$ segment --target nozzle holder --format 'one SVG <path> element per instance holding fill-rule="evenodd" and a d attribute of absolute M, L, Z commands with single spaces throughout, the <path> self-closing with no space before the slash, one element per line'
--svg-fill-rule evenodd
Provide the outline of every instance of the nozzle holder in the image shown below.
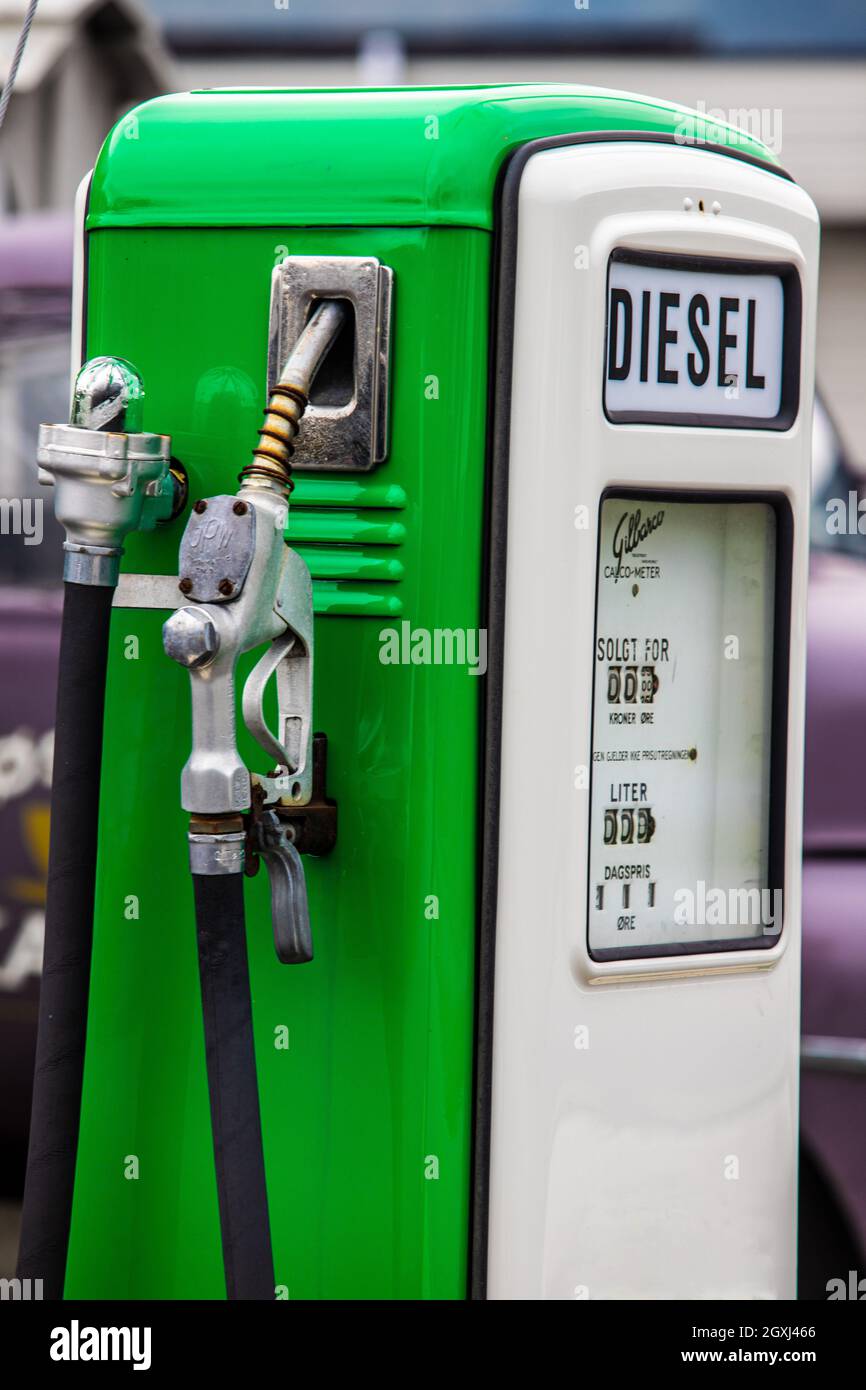
<path fill-rule="evenodd" d="M 314 390 L 298 427 L 298 468 L 310 472 L 366 472 L 387 458 L 393 271 L 374 257 L 326 256 L 288 256 L 277 265 L 272 273 L 267 391 L 268 400 L 284 377 L 285 367 L 319 301 L 343 301 L 346 306 L 346 330 L 354 333 L 351 395 L 345 403 L 329 405 L 318 401 Z M 289 383 L 308 391 L 302 380 Z"/>

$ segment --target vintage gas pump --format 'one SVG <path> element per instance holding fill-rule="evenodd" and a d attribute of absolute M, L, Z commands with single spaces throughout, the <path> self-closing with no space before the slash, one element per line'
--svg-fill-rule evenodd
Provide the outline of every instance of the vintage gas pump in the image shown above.
<path fill-rule="evenodd" d="M 81 200 L 82 358 L 135 364 L 159 501 L 129 518 L 106 641 L 100 765 L 91 758 L 90 838 L 75 826 L 85 899 L 74 1001 L 83 1072 L 59 1109 L 39 1075 L 20 1271 L 35 1278 L 52 1251 L 55 1296 L 153 1298 L 786 1298 L 794 1293 L 804 617 L 818 234 L 814 205 L 756 141 L 665 104 L 581 89 L 528 87 L 409 91 L 203 92 L 149 102 L 112 131 Z M 39 1166 L 62 1114 L 65 1181 L 48 1204 Z M 85 464 L 76 473 L 76 521 L 88 511 Z M 48 922 L 49 951 L 67 931 L 61 905 Z M 56 1008 L 42 1017 L 40 1046 L 50 1058 Z M 74 830 L 55 817 L 56 856 Z"/>

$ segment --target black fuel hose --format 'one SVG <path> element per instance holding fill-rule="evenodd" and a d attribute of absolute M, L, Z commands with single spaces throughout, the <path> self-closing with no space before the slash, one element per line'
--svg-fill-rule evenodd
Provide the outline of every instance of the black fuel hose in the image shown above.
<path fill-rule="evenodd" d="M 30 1132 L 17 1273 L 19 1278 L 41 1279 L 44 1299 L 62 1299 L 65 1279 L 79 1130 L 91 963 L 99 798 L 106 670 L 113 587 L 66 582 L 64 586 L 55 735 L 44 951 Z"/>
<path fill-rule="evenodd" d="M 198 950 L 213 1141 L 227 1295 L 230 1300 L 274 1300 L 275 1288 L 255 1056 L 243 896 L 243 874 L 193 874 Z"/>

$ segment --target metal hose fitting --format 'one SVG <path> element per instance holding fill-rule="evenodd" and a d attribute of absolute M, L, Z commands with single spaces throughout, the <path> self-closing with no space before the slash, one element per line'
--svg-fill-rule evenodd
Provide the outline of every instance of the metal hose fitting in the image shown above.
<path fill-rule="evenodd" d="M 253 451 L 253 460 L 240 472 L 239 481 L 244 484 L 254 479 L 261 479 L 287 493 L 292 490 L 291 461 L 296 436 L 309 400 L 309 393 L 316 375 L 327 353 L 333 345 L 348 316 L 346 303 L 336 300 L 321 300 L 311 315 L 283 369 L 280 379 L 271 394 L 259 434 L 259 443 Z"/>

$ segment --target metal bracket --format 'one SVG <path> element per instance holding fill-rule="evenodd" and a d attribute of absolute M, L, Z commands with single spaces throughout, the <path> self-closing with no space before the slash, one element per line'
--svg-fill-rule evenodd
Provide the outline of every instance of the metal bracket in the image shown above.
<path fill-rule="evenodd" d="M 309 403 L 301 423 L 296 447 L 298 468 L 320 471 L 368 471 L 386 458 L 388 443 L 388 402 L 393 271 L 373 257 L 289 256 L 276 266 L 272 275 L 267 384 L 268 396 L 280 378 L 288 356 L 303 330 L 314 302 L 323 298 L 349 301 L 354 311 L 354 379 L 351 399 L 340 405 Z"/>
<path fill-rule="evenodd" d="M 327 736 L 322 732 L 313 735 L 312 770 L 312 785 L 310 798 L 306 805 L 278 804 L 273 808 L 280 821 L 290 826 L 293 832 L 294 843 L 300 853 L 319 857 L 329 854 L 336 844 L 338 813 L 337 802 L 327 796 Z"/>

